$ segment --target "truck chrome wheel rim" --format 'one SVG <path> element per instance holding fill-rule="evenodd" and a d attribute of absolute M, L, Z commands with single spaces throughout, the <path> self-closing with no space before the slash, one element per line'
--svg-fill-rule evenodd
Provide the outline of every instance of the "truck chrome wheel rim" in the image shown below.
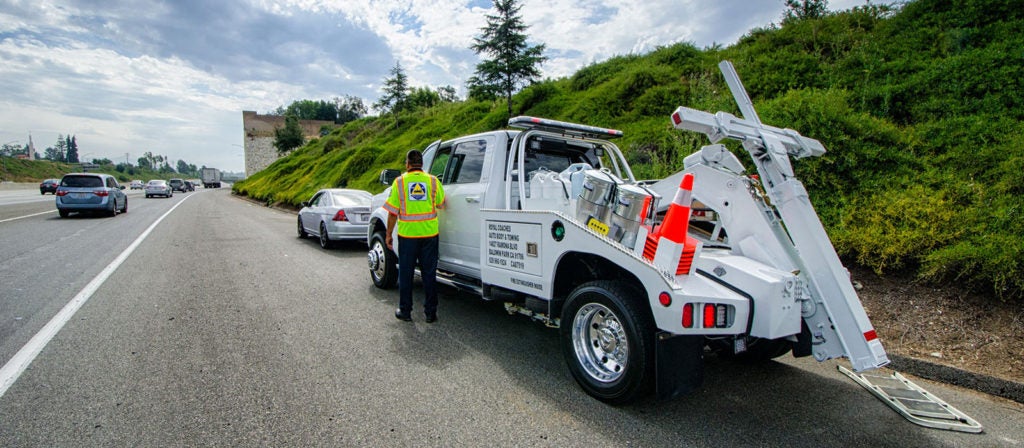
<path fill-rule="evenodd" d="M 586 373 L 592 378 L 601 382 L 612 382 L 620 378 L 624 374 L 628 360 L 628 339 L 625 331 L 618 317 L 608 308 L 600 304 L 590 303 L 580 308 L 574 317 L 571 332 L 572 340 L 577 358 Z"/>
<path fill-rule="evenodd" d="M 375 241 L 367 255 L 367 259 L 370 270 L 375 279 L 382 279 L 385 274 L 385 268 L 383 260 L 385 260 L 385 255 L 383 246 L 379 241 Z"/>

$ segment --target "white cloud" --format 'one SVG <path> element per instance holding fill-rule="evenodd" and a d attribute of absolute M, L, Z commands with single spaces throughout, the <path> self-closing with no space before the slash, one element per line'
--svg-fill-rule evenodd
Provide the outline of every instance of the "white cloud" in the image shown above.
<path fill-rule="evenodd" d="M 398 59 L 415 87 L 452 85 L 461 90 L 480 58 L 469 49 L 491 9 L 490 0 L 238 0 L 234 1 L 180 0 L 138 0 L 113 4 L 88 0 L 7 0 L 0 8 L 0 134 L 0 142 L 15 140 L 26 143 L 30 132 L 39 152 L 54 143 L 58 134 L 75 134 L 83 154 L 123 161 L 126 152 L 133 163 L 146 150 L 196 164 L 241 172 L 242 110 L 267 111 L 300 99 L 328 99 L 342 94 L 360 96 L 370 105 L 379 94 L 379 85 Z M 687 41 L 702 47 L 716 43 L 728 45 L 753 27 L 780 21 L 783 0 L 522 0 L 521 12 L 532 44 L 545 43 L 550 60 L 542 67 L 545 78 L 567 76 L 586 65 L 618 55 L 645 53 L 661 45 Z M 832 0 L 832 10 L 864 4 L 864 0 Z"/>

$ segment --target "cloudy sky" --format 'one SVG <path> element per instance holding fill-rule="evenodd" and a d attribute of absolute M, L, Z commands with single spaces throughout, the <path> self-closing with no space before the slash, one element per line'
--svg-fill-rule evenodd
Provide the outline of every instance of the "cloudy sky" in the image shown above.
<path fill-rule="evenodd" d="M 0 144 L 26 144 L 30 134 L 38 153 L 55 144 L 59 134 L 75 136 L 83 159 L 103 158 L 134 163 L 145 151 L 179 160 L 239 172 L 244 171 L 242 110 L 269 111 L 301 99 L 326 100 L 343 95 L 360 96 L 368 106 L 378 99 L 381 84 L 397 60 L 405 70 L 412 86 L 453 86 L 465 97 L 464 81 L 472 75 L 480 58 L 469 49 L 493 3 L 485 0 L 0 0 Z M 548 60 L 542 67 L 544 77 L 566 77 L 584 66 L 617 55 L 646 53 L 658 46 L 687 40 L 702 48 L 716 43 L 728 46 L 752 28 L 779 22 L 785 8 L 783 0 L 520 0 L 531 44 L 546 43 Z M 867 0 L 830 0 L 830 10 L 846 10 Z"/>

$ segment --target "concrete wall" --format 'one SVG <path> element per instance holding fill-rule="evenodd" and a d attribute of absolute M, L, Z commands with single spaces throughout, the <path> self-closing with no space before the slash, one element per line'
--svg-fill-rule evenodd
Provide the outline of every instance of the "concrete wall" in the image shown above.
<path fill-rule="evenodd" d="M 245 157 L 245 176 L 250 176 L 264 169 L 280 157 L 273 145 L 275 136 L 274 131 L 285 126 L 285 117 L 272 115 L 261 115 L 253 111 L 243 111 L 244 153 Z M 312 120 L 300 120 L 299 124 L 303 131 L 304 137 L 307 141 L 314 138 L 318 138 L 321 127 L 326 125 L 331 126 L 335 125 L 332 121 Z"/>

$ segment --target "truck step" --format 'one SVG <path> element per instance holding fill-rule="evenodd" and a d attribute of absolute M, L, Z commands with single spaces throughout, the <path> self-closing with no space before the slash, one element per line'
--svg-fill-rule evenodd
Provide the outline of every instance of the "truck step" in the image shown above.
<path fill-rule="evenodd" d="M 972 433 L 982 433 L 983 426 L 975 420 L 909 380 L 895 371 L 890 376 L 859 374 L 842 366 L 837 366 L 838 370 L 855 381 L 910 421 L 918 425 L 931 428 Z"/>

